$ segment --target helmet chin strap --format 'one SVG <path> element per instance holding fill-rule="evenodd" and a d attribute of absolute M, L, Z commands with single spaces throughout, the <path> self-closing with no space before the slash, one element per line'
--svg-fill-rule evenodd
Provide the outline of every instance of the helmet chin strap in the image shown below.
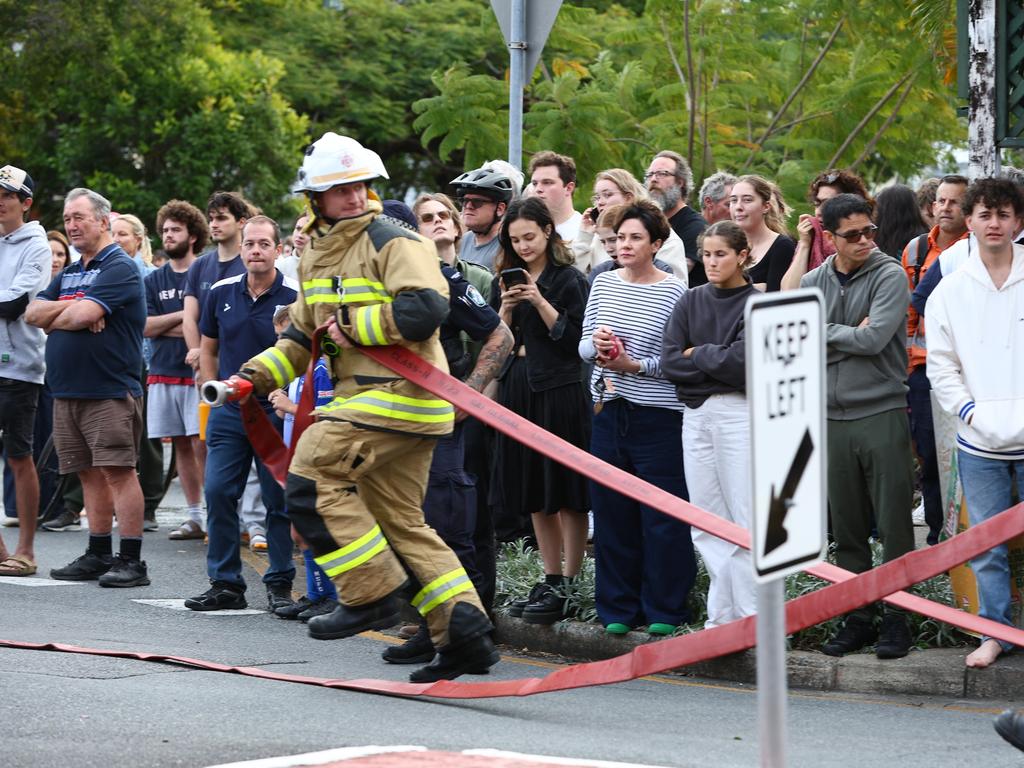
<path fill-rule="evenodd" d="M 322 213 L 315 199 L 316 192 L 308 191 L 305 193 L 307 214 L 308 213 L 311 219 L 304 228 L 304 232 L 311 232 L 315 230 L 320 221 L 327 225 L 328 229 L 334 226 L 340 219 L 328 217 Z M 380 202 L 380 198 L 375 191 L 372 190 L 367 182 L 367 199 Z"/>

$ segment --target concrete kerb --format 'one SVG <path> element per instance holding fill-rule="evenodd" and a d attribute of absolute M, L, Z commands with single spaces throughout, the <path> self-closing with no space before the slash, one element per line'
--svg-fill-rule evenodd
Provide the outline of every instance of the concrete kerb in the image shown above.
<path fill-rule="evenodd" d="M 932 696 L 959 699 L 1024 700 L 1024 654 L 1008 654 L 987 670 L 966 669 L 965 659 L 971 648 L 966 648 L 915 650 L 903 659 L 880 660 L 870 653 L 858 653 L 839 658 L 808 651 L 790 651 L 787 657 L 789 686 L 794 689 L 865 694 Z M 610 636 L 598 625 L 567 621 L 549 627 L 528 624 L 520 620 L 498 615 L 496 622 L 496 641 L 508 648 L 555 655 L 575 661 L 597 661 L 618 656 L 652 640 L 646 633 L 632 632 L 624 636 Z M 756 651 L 750 650 L 673 670 L 677 674 L 753 686 L 756 678 Z"/>

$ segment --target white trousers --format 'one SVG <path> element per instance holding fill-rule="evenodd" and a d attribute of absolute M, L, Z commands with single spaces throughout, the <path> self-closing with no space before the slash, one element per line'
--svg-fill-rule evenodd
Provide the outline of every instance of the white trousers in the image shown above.
<path fill-rule="evenodd" d="M 712 395 L 700 408 L 685 410 L 683 425 L 684 466 L 690 501 L 696 506 L 748 529 L 750 525 L 750 432 L 748 408 L 745 397 L 738 394 Z M 711 577 L 707 605 L 708 619 L 705 626 L 710 628 L 756 613 L 756 591 L 752 563 L 749 551 L 692 526 L 692 539 Z"/>

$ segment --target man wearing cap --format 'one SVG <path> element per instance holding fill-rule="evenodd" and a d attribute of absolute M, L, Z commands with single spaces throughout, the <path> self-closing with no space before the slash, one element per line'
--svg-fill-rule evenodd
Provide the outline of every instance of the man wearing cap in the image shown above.
<path fill-rule="evenodd" d="M 310 619 L 309 634 L 316 639 L 335 639 L 398 623 L 399 593 L 412 593 L 411 602 L 425 619 L 438 656 L 409 677 L 414 682 L 430 682 L 486 670 L 500 659 L 489 637 L 492 630 L 470 578 L 453 553 L 424 521 L 422 507 L 435 440 L 453 433 L 454 407 L 360 353 L 360 346 L 401 345 L 443 370 L 448 370 L 437 330 L 448 313 L 448 290 L 433 247 L 419 235 L 379 219 L 383 208 L 367 182 L 389 178 L 378 155 L 350 138 L 328 132 L 308 148 L 294 190 L 307 194 L 317 234 L 297 267 L 302 291 L 291 310 L 291 324 L 276 345 L 243 364 L 240 374 L 251 380 L 258 395 L 280 388 L 307 366 L 314 329 L 329 322 L 331 372 L 335 382 L 335 400 L 317 410 L 318 420 L 300 436 L 285 484 L 287 505 L 294 526 L 311 547 L 316 560 L 337 585 L 341 604 L 333 613 Z M 417 584 L 407 591 L 409 574 Z"/>
<path fill-rule="evenodd" d="M 38 222 L 25 222 L 25 216 L 31 207 L 34 190 L 33 179 L 23 170 L 7 164 L 0 169 L 0 324 L 0 431 L 10 468 L 14 476 L 19 528 L 18 544 L 12 556 L 0 538 L 0 576 L 26 576 L 37 572 L 33 548 L 39 499 L 39 485 L 33 458 L 33 438 L 36 408 L 44 376 L 44 356 L 45 336 L 41 330 L 25 323 L 24 314 L 29 303 L 49 282 L 51 256 L 45 231 Z"/>

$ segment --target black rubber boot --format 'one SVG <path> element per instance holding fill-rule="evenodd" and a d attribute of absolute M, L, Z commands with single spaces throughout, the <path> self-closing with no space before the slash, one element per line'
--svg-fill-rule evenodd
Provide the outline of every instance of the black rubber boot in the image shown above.
<path fill-rule="evenodd" d="M 449 644 L 438 652 L 431 663 L 410 674 L 410 681 L 416 683 L 433 682 L 444 679 L 450 680 L 465 674 L 486 674 L 490 667 L 499 661 L 500 657 L 490 637 L 493 627 L 483 612 L 469 603 L 459 602 L 454 607 L 449 623 Z"/>
<path fill-rule="evenodd" d="M 871 620 L 852 615 L 846 618 L 843 626 L 821 649 L 824 654 L 832 656 L 841 656 L 859 649 L 867 645 L 874 643 L 878 635 Z"/>
<path fill-rule="evenodd" d="M 308 622 L 309 636 L 315 639 L 342 639 L 368 630 L 388 628 L 399 623 L 399 605 L 392 594 L 375 602 L 359 606 L 340 605 L 330 614 L 312 617 Z"/>
<path fill-rule="evenodd" d="M 395 646 L 390 646 L 382 652 L 382 658 L 387 662 L 394 664 L 420 664 L 429 662 L 434 658 L 435 650 L 429 634 L 426 621 L 420 623 L 417 633 L 403 644 Z"/>

